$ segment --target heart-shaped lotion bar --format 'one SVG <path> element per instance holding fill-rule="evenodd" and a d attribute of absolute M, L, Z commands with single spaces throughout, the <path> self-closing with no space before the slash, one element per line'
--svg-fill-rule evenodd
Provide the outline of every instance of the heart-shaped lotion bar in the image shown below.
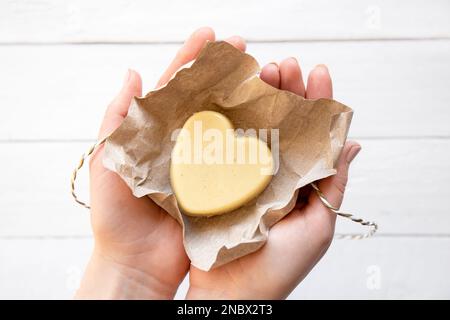
<path fill-rule="evenodd" d="M 179 206 L 183 213 L 193 216 L 212 216 L 232 211 L 239 208 L 258 196 L 266 187 L 271 180 L 274 166 L 271 152 L 267 145 L 254 135 L 236 136 L 232 124 L 228 118 L 218 112 L 210 111 L 203 111 L 194 114 L 187 120 L 177 138 L 172 154 L 170 173 L 171 184 Z"/>

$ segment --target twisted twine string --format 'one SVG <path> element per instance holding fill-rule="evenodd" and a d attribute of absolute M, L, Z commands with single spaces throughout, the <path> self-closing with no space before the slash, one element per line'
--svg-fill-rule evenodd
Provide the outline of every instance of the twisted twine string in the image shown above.
<path fill-rule="evenodd" d="M 86 153 L 83 153 L 76 167 L 73 171 L 71 177 L 70 183 L 72 196 L 77 203 L 84 207 L 90 210 L 90 206 L 86 203 L 80 200 L 76 194 L 75 189 L 75 183 L 77 176 L 78 171 L 82 168 L 86 159 L 91 156 L 91 154 L 95 151 L 97 147 L 101 145 L 106 141 L 107 137 L 104 138 L 98 141 L 91 146 Z"/>
<path fill-rule="evenodd" d="M 378 229 L 378 225 L 374 222 L 366 221 L 360 218 L 354 217 L 354 215 L 352 214 L 339 211 L 339 209 L 331 205 L 325 196 L 314 182 L 310 184 L 315 191 L 321 201 L 324 205 L 326 207 L 337 215 L 343 217 L 361 225 L 366 226 L 370 228 L 368 232 L 364 234 L 343 234 L 335 235 L 336 238 L 341 239 L 345 239 L 358 240 L 370 237 L 374 235 Z"/>
<path fill-rule="evenodd" d="M 374 235 L 378 229 L 378 225 L 374 222 L 366 221 L 360 218 L 354 217 L 354 215 L 352 214 L 339 211 L 339 209 L 332 206 L 325 196 L 314 182 L 310 184 L 314 190 L 325 207 L 326 207 L 332 212 L 339 216 L 343 217 L 361 225 L 371 228 L 368 232 L 364 234 L 339 234 L 335 235 L 335 238 L 340 239 L 344 239 L 357 240 L 364 239 L 370 237 Z M 80 200 L 77 195 L 75 190 L 75 184 L 77 177 L 78 172 L 83 166 L 87 158 L 89 158 L 96 149 L 105 142 L 108 137 L 105 137 L 92 145 L 87 151 L 88 152 L 83 153 L 75 169 L 73 170 L 70 183 L 72 196 L 77 203 L 86 208 L 90 210 L 90 206 L 85 202 Z"/>

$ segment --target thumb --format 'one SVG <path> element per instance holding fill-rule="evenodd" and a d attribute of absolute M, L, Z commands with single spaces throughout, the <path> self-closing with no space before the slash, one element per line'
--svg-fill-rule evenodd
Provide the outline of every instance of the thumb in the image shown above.
<path fill-rule="evenodd" d="M 100 140 L 112 133 L 116 128 L 120 126 L 128 112 L 132 100 L 134 96 L 142 96 L 142 83 L 140 75 L 135 70 L 128 70 L 124 80 L 123 85 L 119 93 L 109 105 L 106 111 L 99 131 L 98 138 Z M 91 155 L 90 162 L 90 166 L 91 172 L 102 172 L 105 170 L 101 161 L 101 156 L 103 148 L 103 144 Z"/>
<path fill-rule="evenodd" d="M 339 208 L 342 203 L 346 186 L 347 184 L 349 168 L 351 163 L 360 151 L 362 147 L 357 142 L 349 141 L 345 144 L 337 163 L 337 174 L 322 180 L 318 184 L 318 186 L 329 202 L 335 207 Z M 329 214 L 328 209 L 325 208 L 317 195 L 313 192 L 310 197 L 310 203 L 314 206 L 321 206 L 327 211 L 326 215 L 335 220 L 336 215 Z"/>
<path fill-rule="evenodd" d="M 111 133 L 120 125 L 127 114 L 132 100 L 134 96 L 142 96 L 142 81 L 139 73 L 133 70 L 129 69 L 126 75 L 124 80 L 123 85 L 119 93 L 109 105 L 105 113 L 99 134 L 99 139 L 100 139 Z"/>

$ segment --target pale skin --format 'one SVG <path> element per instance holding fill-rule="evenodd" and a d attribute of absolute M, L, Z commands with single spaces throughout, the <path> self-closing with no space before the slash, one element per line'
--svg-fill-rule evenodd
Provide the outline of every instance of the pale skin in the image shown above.
<path fill-rule="evenodd" d="M 190 281 L 186 299 L 283 299 L 300 283 L 328 249 L 334 235 L 335 215 L 325 208 L 314 193 L 302 192 L 307 196 L 283 219 L 271 228 L 267 242 L 260 250 L 208 272 L 203 271 L 191 265 L 183 247 L 181 227 L 171 216 L 147 197 L 135 198 L 129 188 L 118 175 L 104 168 L 101 161 L 103 150 L 101 146 L 90 160 L 91 220 L 95 243 L 93 252 L 75 297 L 81 299 L 169 299 L 173 298 L 181 282 L 189 271 Z M 305 84 L 297 59 L 287 58 L 278 64 L 272 63 L 263 67 L 260 77 L 270 85 L 311 99 L 332 97 L 332 83 L 327 67 L 318 64 L 310 73 Z M 107 135 L 120 125 L 127 113 L 132 97 L 142 95 L 141 79 L 137 71 L 129 70 L 124 81 L 123 88 L 107 108 L 99 134 L 100 139 Z M 342 202 L 350 163 L 362 148 L 355 142 L 346 142 L 337 165 L 337 175 L 319 181 L 319 187 L 333 205 L 340 206 Z M 201 28 L 192 34 L 182 47 L 159 81 L 157 87 L 165 85 L 181 66 L 195 59 L 205 42 L 215 40 L 214 30 L 207 28 Z M 235 36 L 225 40 L 244 52 L 247 45 L 242 38 Z"/>

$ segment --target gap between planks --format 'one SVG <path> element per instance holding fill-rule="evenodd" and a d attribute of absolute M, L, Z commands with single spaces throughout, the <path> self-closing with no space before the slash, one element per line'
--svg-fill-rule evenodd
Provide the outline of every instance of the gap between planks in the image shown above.
<path fill-rule="evenodd" d="M 298 38 L 286 39 L 262 40 L 258 40 L 247 38 L 245 40 L 247 44 L 292 44 L 311 43 L 342 42 L 346 43 L 359 42 L 397 42 L 420 41 L 445 41 L 450 40 L 450 37 L 441 37 L 420 37 L 416 38 L 412 37 L 384 38 L 383 37 L 377 38 L 335 38 L 313 39 L 302 39 Z M 107 41 L 93 41 L 85 40 L 83 41 L 57 41 L 53 42 L 49 41 L 24 41 L 16 42 L 12 41 L 8 42 L 0 42 L 0 46 L 73 46 L 80 45 L 78 46 L 101 45 L 178 45 L 182 45 L 185 41 L 113 41 L 115 40 Z M 216 39 L 219 41 L 223 39 Z"/>
<path fill-rule="evenodd" d="M 406 141 L 415 140 L 450 140 L 450 135 L 432 135 L 428 136 L 378 136 L 348 136 L 348 140 L 403 140 L 408 140 Z M 43 143 L 92 143 L 96 142 L 96 139 L 60 139 L 56 138 L 46 139 L 0 139 L 0 144 L 10 144 Z"/>
<path fill-rule="evenodd" d="M 32 235 L 28 236 L 18 235 L 4 235 L 0 237 L 0 241 L 5 240 L 52 240 L 66 240 L 89 239 L 93 239 L 93 235 L 47 235 Z M 400 238 L 404 239 L 413 238 L 429 238 L 433 239 L 446 238 L 450 238 L 450 234 L 440 233 L 436 234 L 428 233 L 430 234 L 408 233 L 385 233 L 381 234 L 376 234 L 371 238 Z M 342 235 L 341 233 L 336 233 L 337 236 Z M 342 241 L 348 241 L 343 239 Z"/>

